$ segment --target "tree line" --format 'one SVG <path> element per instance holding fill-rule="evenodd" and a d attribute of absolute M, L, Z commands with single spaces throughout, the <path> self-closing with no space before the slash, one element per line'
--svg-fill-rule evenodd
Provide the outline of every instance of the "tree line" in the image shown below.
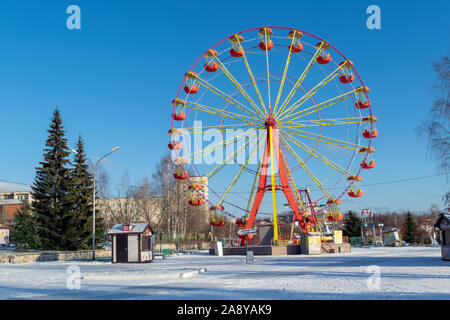
<path fill-rule="evenodd" d="M 378 213 L 373 213 L 373 222 L 378 236 L 379 232 L 378 225 L 383 223 L 383 230 L 388 231 L 394 228 L 398 230 L 402 240 L 408 243 L 423 244 L 431 244 L 430 233 L 431 229 L 439 214 L 439 211 L 437 207 L 432 206 L 429 213 L 415 214 L 408 211 L 400 213 L 396 212 Z M 342 228 L 344 236 L 353 237 L 361 237 L 361 219 L 359 215 L 352 211 L 348 211 L 344 216 Z"/>
<path fill-rule="evenodd" d="M 84 143 L 80 134 L 76 146 L 76 152 L 71 159 L 60 111 L 56 109 L 53 114 L 43 154 L 43 159 L 37 168 L 31 192 L 33 200 L 32 204 L 25 202 L 15 215 L 11 232 L 10 241 L 26 249 L 55 250 L 79 250 L 92 248 L 92 222 L 93 168 L 88 167 Z M 124 174 L 121 184 L 110 184 L 107 172 L 101 167 L 96 190 L 96 206 L 98 210 L 96 216 L 96 243 L 103 243 L 105 230 L 116 224 L 140 222 L 148 222 L 154 231 L 172 235 L 175 239 L 180 223 L 180 234 L 187 239 L 193 234 L 207 234 L 210 230 L 208 220 L 208 209 L 206 205 L 199 208 L 188 205 L 189 192 L 187 183 L 175 180 L 173 174 L 175 167 L 170 158 L 170 154 L 165 154 L 158 163 L 150 179 L 146 178 L 134 186 L 129 183 L 128 174 Z"/>

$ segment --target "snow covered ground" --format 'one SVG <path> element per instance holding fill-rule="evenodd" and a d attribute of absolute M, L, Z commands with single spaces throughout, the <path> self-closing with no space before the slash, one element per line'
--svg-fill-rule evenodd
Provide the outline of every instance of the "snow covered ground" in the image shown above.
<path fill-rule="evenodd" d="M 296 255 L 286 256 L 255 256 L 255 265 L 246 265 L 244 256 L 226 256 L 222 257 L 210 256 L 205 252 L 175 255 L 164 260 L 158 256 L 152 264 L 112 264 L 106 261 L 88 262 L 48 262 L 29 264 L 0 264 L 0 299 L 412 299 L 450 299 L 450 262 L 441 260 L 439 247 L 403 247 L 399 248 L 352 248 L 352 253 L 315 256 Z M 201 268 L 207 268 L 206 272 L 196 273 Z M 80 270 L 81 280 L 75 273 Z M 184 272 L 186 277 L 179 277 Z"/>

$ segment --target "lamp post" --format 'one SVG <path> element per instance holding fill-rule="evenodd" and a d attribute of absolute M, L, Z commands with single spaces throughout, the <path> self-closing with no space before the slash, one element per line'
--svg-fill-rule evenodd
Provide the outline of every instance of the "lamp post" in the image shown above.
<path fill-rule="evenodd" d="M 95 230 L 95 215 L 96 209 L 95 205 L 96 197 L 96 172 L 98 164 L 105 158 L 111 154 L 119 149 L 119 146 L 114 147 L 111 151 L 100 158 L 95 164 L 90 159 L 86 157 L 87 159 L 90 163 L 93 169 L 93 216 L 92 237 L 92 260 L 95 260 Z M 76 154 L 78 153 L 76 150 L 72 149 L 71 151 Z"/>
<path fill-rule="evenodd" d="M 162 239 L 163 231 L 160 229 L 159 228 L 158 235 L 159 233 L 160 247 L 160 254 L 162 251 Z"/>

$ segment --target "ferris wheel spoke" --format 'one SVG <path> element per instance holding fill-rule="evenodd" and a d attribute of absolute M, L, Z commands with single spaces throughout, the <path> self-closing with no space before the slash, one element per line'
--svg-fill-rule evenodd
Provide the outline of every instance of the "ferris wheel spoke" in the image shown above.
<path fill-rule="evenodd" d="M 279 115 L 287 117 L 306 101 L 307 101 L 313 96 L 322 88 L 340 74 L 341 69 L 343 69 L 346 64 L 342 64 L 330 74 L 323 80 L 305 94 L 282 113 Z"/>
<path fill-rule="evenodd" d="M 288 124 L 290 125 L 283 125 L 283 123 L 280 123 L 280 127 L 292 128 L 309 127 L 337 125 L 348 125 L 361 123 L 362 118 L 364 117 L 351 117 L 347 118 L 325 119 L 304 120 L 298 121 L 289 121 Z"/>
<path fill-rule="evenodd" d="M 262 129 L 263 127 L 259 125 L 247 124 L 230 124 L 224 125 L 219 124 L 215 125 L 207 126 L 203 126 L 185 127 L 180 129 L 184 130 L 183 134 L 196 134 L 210 132 L 209 130 L 211 129 L 215 129 L 218 131 L 222 132 L 227 130 L 231 128 L 237 128 L 258 129 Z"/>
<path fill-rule="evenodd" d="M 280 84 L 277 95 L 276 101 L 274 107 L 273 113 L 276 114 L 277 109 L 278 105 L 284 85 L 286 77 L 290 62 L 292 51 L 290 50 L 288 50 L 288 56 L 286 61 L 285 66 Z M 295 41 L 295 33 L 296 31 L 294 29 L 294 35 L 292 38 L 291 42 L 291 46 L 293 46 Z"/>
<path fill-rule="evenodd" d="M 214 59 L 218 64 L 220 68 L 223 72 L 239 91 L 250 104 L 257 112 L 258 114 L 261 118 L 266 118 L 263 114 L 263 112 L 248 94 L 244 88 L 242 86 L 234 77 L 231 73 L 226 67 L 224 63 L 220 60 L 218 56 L 214 55 Z"/>
<path fill-rule="evenodd" d="M 321 110 L 331 106 L 348 99 L 354 97 L 354 94 L 359 90 L 357 89 L 350 91 L 333 98 L 330 99 L 326 101 L 301 110 L 286 116 L 280 118 L 280 123 L 291 121 L 295 120 L 310 114 Z M 284 121 L 282 120 L 289 118 L 289 120 Z"/>
<path fill-rule="evenodd" d="M 317 150 L 311 148 L 307 145 L 300 141 L 290 134 L 286 132 L 286 139 L 287 139 L 299 147 L 307 153 L 322 161 L 333 169 L 337 171 L 343 175 L 347 177 L 352 175 L 351 173 L 344 168 L 334 162 L 318 152 Z"/>
<path fill-rule="evenodd" d="M 255 133 L 247 142 L 235 151 L 230 155 L 227 156 L 223 161 L 218 164 L 206 174 L 207 179 L 210 179 L 221 170 L 222 170 L 224 166 L 228 164 L 232 159 L 235 159 L 250 146 L 250 144 L 255 142 L 258 137 Z"/>
<path fill-rule="evenodd" d="M 333 197 L 318 179 L 313 173 L 306 165 L 292 148 L 283 137 L 280 137 L 281 139 L 282 144 L 286 147 L 289 152 L 300 165 L 311 179 L 326 196 L 329 199 L 333 199 Z"/>
<path fill-rule="evenodd" d="M 341 140 L 321 135 L 308 132 L 294 128 L 287 128 L 283 129 L 279 129 L 285 133 L 289 133 L 293 135 L 309 139 L 321 142 L 326 143 L 339 147 L 341 147 L 353 150 L 358 150 L 363 147 L 363 146 L 346 141 Z"/>
<path fill-rule="evenodd" d="M 189 101 L 190 102 L 186 102 L 184 106 L 187 108 L 216 115 L 221 116 L 235 120 L 244 122 L 248 123 L 252 125 L 259 125 L 261 121 L 255 118 L 225 110 L 204 105 Z"/>
<path fill-rule="evenodd" d="M 271 110 L 271 99 L 270 80 L 270 75 L 269 62 L 268 47 L 266 44 L 265 49 L 266 62 L 267 78 L 267 85 L 268 95 L 269 113 L 273 112 Z M 267 45 L 268 41 L 267 31 L 264 32 L 265 43 L 266 43 Z"/>
<path fill-rule="evenodd" d="M 222 196 L 218 203 L 220 205 L 224 202 L 234 187 L 244 171 L 248 165 L 250 161 L 257 151 L 258 150 L 261 143 L 262 139 L 259 139 L 256 146 L 255 147 L 249 154 L 248 158 L 246 160 L 244 165 L 242 165 L 227 188 L 225 192 Z"/>
<path fill-rule="evenodd" d="M 232 104 L 239 109 L 255 120 L 258 120 L 259 115 L 252 110 L 247 107 L 229 95 L 225 93 L 211 84 L 205 80 L 200 78 L 201 77 L 197 77 L 197 82 L 206 89 L 210 91 L 228 102 Z"/>
<path fill-rule="evenodd" d="M 253 86 L 257 94 L 258 98 L 266 116 L 268 116 L 267 109 L 265 105 L 260 92 L 257 84 L 255 80 L 254 76 L 252 72 L 246 56 L 245 51 L 243 48 L 239 38 L 235 36 L 236 39 L 239 46 L 243 51 L 243 53 L 242 57 L 248 73 L 252 81 Z"/>
<path fill-rule="evenodd" d="M 300 86 L 316 60 L 317 55 L 319 54 L 322 47 L 323 42 L 316 50 L 315 54 L 313 55 L 308 64 L 297 81 L 284 101 L 281 106 L 279 112 L 274 116 L 278 119 L 278 116 L 282 115 L 286 107 Z"/>
<path fill-rule="evenodd" d="M 231 144 L 239 141 L 248 137 L 250 137 L 257 134 L 257 132 L 252 133 L 248 135 L 248 132 L 244 132 L 242 133 L 237 135 L 227 139 L 228 140 L 222 141 L 221 141 L 212 145 L 208 145 L 208 146 L 189 155 L 192 158 L 187 158 L 188 161 L 191 161 L 201 157 L 206 154 L 211 153 L 221 148 L 223 148 Z M 215 149 L 210 149 L 213 148 Z"/>

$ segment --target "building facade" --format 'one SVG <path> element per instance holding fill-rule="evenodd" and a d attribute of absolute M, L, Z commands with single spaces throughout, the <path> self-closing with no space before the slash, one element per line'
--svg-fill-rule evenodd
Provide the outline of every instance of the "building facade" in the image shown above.
<path fill-rule="evenodd" d="M 31 204 L 33 200 L 33 198 L 30 191 L 14 191 L 12 192 L 4 192 L 0 193 L 0 200 L 16 200 L 20 202 L 25 201 Z"/>

